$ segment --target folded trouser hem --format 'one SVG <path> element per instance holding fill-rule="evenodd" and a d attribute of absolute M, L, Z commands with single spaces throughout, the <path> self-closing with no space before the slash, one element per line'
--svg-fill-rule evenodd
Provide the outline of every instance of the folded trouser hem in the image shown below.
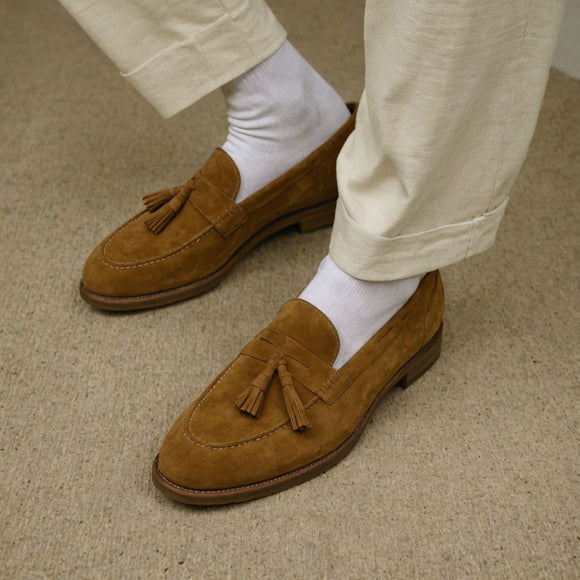
<path fill-rule="evenodd" d="M 254 38 L 250 44 L 235 21 L 228 15 L 224 15 L 196 35 L 173 45 L 156 55 L 133 71 L 120 74 L 156 108 L 163 117 L 168 118 L 184 109 L 206 95 L 249 70 L 270 56 L 282 45 L 286 38 L 286 31 L 275 21 L 263 31 L 261 38 Z"/>
<path fill-rule="evenodd" d="M 389 238 L 377 235 L 364 229 L 349 216 L 345 207 L 339 199 L 330 245 L 330 254 L 337 265 L 353 277 L 371 281 L 394 280 L 422 274 L 446 266 L 482 252 L 490 248 L 493 244 L 509 199 L 507 197 L 499 206 L 491 211 L 465 222 L 442 226 L 422 232 Z"/>

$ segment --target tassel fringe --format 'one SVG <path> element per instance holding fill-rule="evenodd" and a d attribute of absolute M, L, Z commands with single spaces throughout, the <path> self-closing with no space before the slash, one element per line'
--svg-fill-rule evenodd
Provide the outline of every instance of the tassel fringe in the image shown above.
<path fill-rule="evenodd" d="M 285 405 L 292 427 L 294 431 L 304 431 L 312 426 L 303 403 L 296 391 L 292 375 L 288 369 L 285 359 L 275 352 L 269 359 L 264 370 L 253 380 L 251 385 L 234 400 L 234 405 L 241 411 L 257 418 L 261 411 L 274 374 L 278 373 Z"/>
<path fill-rule="evenodd" d="M 182 189 L 179 193 L 175 195 L 164 205 L 158 209 L 145 219 L 145 224 L 152 233 L 157 234 L 161 233 L 165 227 L 169 224 L 182 207 L 187 200 L 191 191 Z"/>
<path fill-rule="evenodd" d="M 234 405 L 239 408 L 242 412 L 246 413 L 254 417 L 258 417 L 262 409 L 265 398 L 278 364 L 278 354 L 271 356 L 268 362 L 265 369 L 254 379 L 251 386 L 247 389 L 234 401 Z"/>
<path fill-rule="evenodd" d="M 291 374 L 288 370 L 287 365 L 284 359 L 280 359 L 278 367 L 278 372 L 280 379 L 286 409 L 290 419 L 292 427 L 294 431 L 302 431 L 311 428 L 312 425 L 302 401 L 296 392 L 293 379 Z"/>
<path fill-rule="evenodd" d="M 247 389 L 234 401 L 234 405 L 240 409 L 241 411 L 254 417 L 258 417 L 262 409 L 266 393 L 262 390 L 254 386 L 252 386 Z"/>
<path fill-rule="evenodd" d="M 175 215 L 175 212 L 167 205 L 165 205 L 150 216 L 145 219 L 145 223 L 147 227 L 152 233 L 157 234 L 161 233 L 165 227 L 169 224 Z"/>
<path fill-rule="evenodd" d="M 143 199 L 145 204 L 151 215 L 144 220 L 147 227 L 152 233 L 157 234 L 161 233 L 174 217 L 181 209 L 190 196 L 195 187 L 195 176 L 184 185 L 185 186 L 160 191 L 145 195 Z"/>

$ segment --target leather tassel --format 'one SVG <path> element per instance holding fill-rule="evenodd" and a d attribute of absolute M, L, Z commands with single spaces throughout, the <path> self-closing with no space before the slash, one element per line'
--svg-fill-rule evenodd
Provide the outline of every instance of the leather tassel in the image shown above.
<path fill-rule="evenodd" d="M 163 230 L 174 217 L 175 213 L 172 209 L 166 205 L 156 211 L 149 217 L 145 219 L 145 223 L 147 227 L 152 233 L 157 234 L 161 233 Z"/>
<path fill-rule="evenodd" d="M 262 409 L 265 398 L 278 364 L 278 355 L 274 354 L 268 361 L 266 367 L 252 382 L 251 386 L 246 389 L 242 394 L 235 399 L 234 404 L 237 407 L 243 412 L 248 414 L 254 417 L 258 417 Z"/>
<path fill-rule="evenodd" d="M 282 389 L 286 409 L 290 419 L 292 427 L 294 431 L 302 431 L 311 428 L 312 425 L 302 401 L 298 395 L 295 389 L 293 378 L 287 367 L 286 362 L 282 357 L 278 364 L 278 373 Z"/>
<path fill-rule="evenodd" d="M 172 199 L 175 195 L 177 190 L 174 188 L 159 191 L 145 195 L 143 198 L 146 208 L 151 212 L 153 212 Z"/>
<path fill-rule="evenodd" d="M 166 226 L 170 223 L 173 218 L 180 210 L 188 198 L 191 191 L 190 189 L 182 189 L 179 193 L 173 196 L 170 201 L 158 209 L 145 219 L 145 223 L 149 230 L 155 234 L 161 233 Z"/>

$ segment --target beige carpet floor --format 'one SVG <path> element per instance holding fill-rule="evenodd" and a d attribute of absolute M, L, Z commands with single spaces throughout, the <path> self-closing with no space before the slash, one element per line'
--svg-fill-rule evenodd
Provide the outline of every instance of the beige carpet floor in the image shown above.
<path fill-rule="evenodd" d="M 132 315 L 107 315 L 91 309 L 78 297 L 77 284 L 84 259 L 104 234 L 139 209 L 141 194 L 185 180 L 224 137 L 223 102 L 218 92 L 169 121 L 163 121 L 127 84 L 55 1 L 3 0 L 0 4 L 0 107 L 1 235 L 0 414 L 0 576 L 4 578 L 552 578 L 580 578 L 579 395 L 579 287 L 580 83 L 553 71 L 528 159 L 518 180 L 495 249 L 443 271 L 448 303 L 443 354 L 437 365 L 408 391 L 394 390 L 381 405 L 356 449 L 338 466 L 310 482 L 276 496 L 238 506 L 204 509 L 184 507 L 161 496 L 150 483 L 150 466 L 165 433 L 179 413 L 256 332 L 308 281 L 327 249 L 329 230 L 303 235 L 289 230 L 259 247 L 211 294 L 176 306 Z M 347 99 L 358 99 L 363 81 L 362 0 L 273 0 L 272 4 L 296 45 Z"/>

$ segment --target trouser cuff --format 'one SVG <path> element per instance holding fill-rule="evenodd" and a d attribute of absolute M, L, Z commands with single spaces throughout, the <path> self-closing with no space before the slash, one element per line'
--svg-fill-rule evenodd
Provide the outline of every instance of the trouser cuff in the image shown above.
<path fill-rule="evenodd" d="M 422 274 L 446 266 L 482 252 L 490 248 L 493 244 L 509 199 L 507 197 L 501 205 L 491 211 L 465 222 L 438 227 L 427 231 L 390 238 L 379 236 L 364 229 L 349 216 L 345 207 L 339 199 L 330 245 L 330 254 L 337 265 L 353 277 L 371 281 L 395 280 Z"/>
<path fill-rule="evenodd" d="M 136 69 L 121 75 L 129 82 L 166 118 L 170 117 L 187 107 L 206 95 L 249 70 L 269 57 L 282 45 L 286 38 L 286 32 L 278 22 L 273 19 L 262 30 L 261 35 L 254 35 L 251 41 L 228 13 L 193 37 L 173 45 L 159 53 Z"/>

